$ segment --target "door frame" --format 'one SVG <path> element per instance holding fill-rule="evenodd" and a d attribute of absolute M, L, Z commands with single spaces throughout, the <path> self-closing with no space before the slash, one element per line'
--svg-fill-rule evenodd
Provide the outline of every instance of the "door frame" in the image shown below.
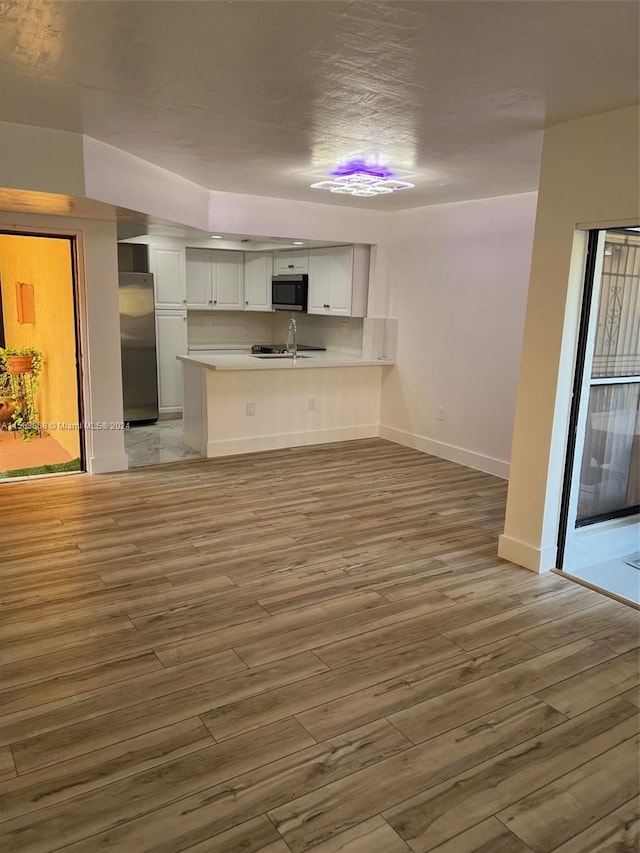
<path fill-rule="evenodd" d="M 569 551 L 572 558 L 587 549 L 593 556 L 592 564 L 605 561 L 609 556 L 607 540 L 614 534 L 620 538 L 619 549 L 626 554 L 637 550 L 637 508 L 611 515 L 605 519 L 581 526 L 576 525 L 578 491 L 584 446 L 593 353 L 595 348 L 599 301 L 601 291 L 604 249 L 607 232 L 625 230 L 624 226 L 592 228 L 588 231 L 584 270 L 582 299 L 579 322 L 570 410 L 557 542 L 557 568 L 571 573 L 572 567 L 565 566 Z"/>
<path fill-rule="evenodd" d="M 76 368 L 76 385 L 78 409 L 80 470 L 72 473 L 85 473 L 87 456 L 84 411 L 85 389 L 86 374 L 83 368 L 84 363 L 83 352 L 83 324 L 82 319 L 85 314 L 83 308 L 85 303 L 83 289 L 80 285 L 79 264 L 80 253 L 78 244 L 81 239 L 81 234 L 76 232 L 63 232 L 52 229 L 32 229 L 9 228 L 0 225 L 0 236 L 17 236 L 64 240 L 68 241 L 70 253 L 71 267 L 71 278 L 73 302 L 75 354 Z"/>

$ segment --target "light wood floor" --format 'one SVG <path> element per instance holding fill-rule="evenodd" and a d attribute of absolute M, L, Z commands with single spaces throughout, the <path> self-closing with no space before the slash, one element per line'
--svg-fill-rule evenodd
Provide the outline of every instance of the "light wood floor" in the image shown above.
<path fill-rule="evenodd" d="M 378 439 L 358 442 L 151 468 L 119 475 L 69 477 L 1 486 L 0 761 L 0 851 L 12 851 L 238 853 L 399 853 L 406 850 L 463 853 L 630 851 L 638 849 L 638 612 L 553 574 L 540 577 L 496 559 L 496 538 L 501 529 L 507 485 L 498 479 Z"/>

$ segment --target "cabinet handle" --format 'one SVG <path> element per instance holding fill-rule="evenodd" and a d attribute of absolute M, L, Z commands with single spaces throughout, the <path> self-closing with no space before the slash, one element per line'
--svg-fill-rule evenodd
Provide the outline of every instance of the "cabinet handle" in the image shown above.
<path fill-rule="evenodd" d="M 210 305 L 214 303 L 213 302 L 212 300 L 209 300 L 209 303 Z"/>
<path fill-rule="evenodd" d="M 217 304 L 217 300 L 214 300 L 213 303 L 214 305 Z"/>
<path fill-rule="evenodd" d="M 290 269 L 294 269 L 294 264 L 289 264 L 288 267 Z"/>
<path fill-rule="evenodd" d="M 187 302 L 186 298 L 185 300 L 184 298 L 182 301 L 183 304 L 186 304 Z"/>
<path fill-rule="evenodd" d="M 249 305 L 249 301 L 247 299 L 245 302 L 246 305 Z"/>
<path fill-rule="evenodd" d="M 323 306 L 325 308 L 330 308 L 330 305 L 325 303 Z"/>

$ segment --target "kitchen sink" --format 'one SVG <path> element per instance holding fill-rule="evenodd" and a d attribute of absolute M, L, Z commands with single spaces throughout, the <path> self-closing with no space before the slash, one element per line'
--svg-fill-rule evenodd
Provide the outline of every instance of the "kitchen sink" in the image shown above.
<path fill-rule="evenodd" d="M 274 353 L 272 354 L 254 354 L 252 357 L 260 359 L 289 359 L 291 360 L 295 358 L 299 359 L 304 358 L 309 358 L 309 356 L 301 355 L 294 356 L 293 354 L 283 353 Z"/>

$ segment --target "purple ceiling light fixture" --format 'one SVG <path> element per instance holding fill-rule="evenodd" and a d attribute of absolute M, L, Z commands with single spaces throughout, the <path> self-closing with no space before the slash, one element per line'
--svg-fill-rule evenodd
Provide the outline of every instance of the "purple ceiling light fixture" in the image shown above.
<path fill-rule="evenodd" d="M 361 159 L 354 159 L 340 165 L 331 172 L 332 179 L 326 180 L 311 184 L 311 188 L 327 190 L 334 193 L 363 197 L 371 197 L 382 194 L 386 194 L 405 189 L 413 188 L 415 184 L 395 179 L 394 174 L 389 168 L 381 164 L 370 164 Z"/>

